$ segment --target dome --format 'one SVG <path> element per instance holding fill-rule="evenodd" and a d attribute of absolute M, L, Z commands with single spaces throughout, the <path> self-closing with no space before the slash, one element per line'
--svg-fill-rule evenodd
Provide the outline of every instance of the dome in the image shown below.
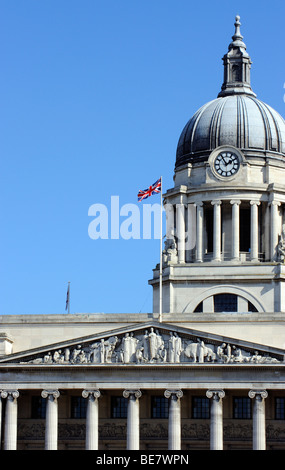
<path fill-rule="evenodd" d="M 206 161 L 213 150 L 219 146 L 228 145 L 236 147 L 242 150 L 246 157 L 255 156 L 272 157 L 285 159 L 285 121 L 278 112 L 257 98 L 250 85 L 250 75 L 251 61 L 240 33 L 240 27 L 239 16 L 236 16 L 235 33 L 228 48 L 228 53 L 223 56 L 224 68 L 224 82 L 217 98 L 201 107 L 188 122 L 184 128 L 179 139 L 176 156 L 176 168 L 190 162 Z"/>
<path fill-rule="evenodd" d="M 213 150 L 218 147 L 224 145 L 230 145 L 245 151 L 245 154 L 272 154 L 280 154 L 285 160 L 285 122 L 279 113 L 266 104 L 256 98 L 256 97 L 244 94 L 239 94 L 221 97 L 209 102 L 200 108 L 189 121 L 184 128 L 182 132 L 178 143 L 176 159 L 176 166 L 180 166 L 186 163 L 196 161 L 205 161 Z"/>

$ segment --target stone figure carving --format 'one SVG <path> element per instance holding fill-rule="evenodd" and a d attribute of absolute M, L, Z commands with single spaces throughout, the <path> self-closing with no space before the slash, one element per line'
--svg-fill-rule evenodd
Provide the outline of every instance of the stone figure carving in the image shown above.
<path fill-rule="evenodd" d="M 193 342 L 189 342 L 186 347 L 184 351 L 184 353 L 188 358 L 192 358 L 194 363 L 198 361 L 200 363 L 204 362 L 205 357 L 208 361 L 214 361 L 216 358 L 216 353 L 214 352 L 214 348 L 212 345 L 208 345 L 210 344 L 205 345 L 204 341 L 198 340 L 198 342 L 197 343 Z"/>
<path fill-rule="evenodd" d="M 90 346 L 91 350 L 89 353 L 89 361 L 87 362 L 91 362 L 90 358 L 92 357 L 92 362 L 95 363 L 108 363 L 112 362 L 112 356 L 115 349 L 115 347 L 118 341 L 118 339 L 115 335 L 115 337 L 111 337 L 107 340 L 102 339 L 98 342 L 95 343 Z M 87 352 L 87 358 L 88 356 L 88 350 Z"/>
<path fill-rule="evenodd" d="M 183 350 L 182 345 L 182 341 L 180 337 L 178 336 L 176 332 L 172 333 L 171 331 L 170 333 L 170 337 L 168 343 L 168 362 L 175 363 L 180 362 L 180 356 Z"/>
<path fill-rule="evenodd" d="M 120 351 L 120 357 L 121 361 L 120 362 L 128 363 L 130 362 L 134 362 L 136 355 L 136 350 L 139 340 L 133 336 L 133 333 L 129 334 L 130 333 L 126 333 L 122 341 L 122 348 Z"/>
<path fill-rule="evenodd" d="M 284 228 L 282 231 L 282 234 L 279 241 L 278 246 L 277 244 L 278 260 L 281 261 L 283 264 L 285 261 L 285 237 Z"/>
<path fill-rule="evenodd" d="M 279 235 L 279 239 L 277 247 L 277 252 L 278 260 L 283 263 L 285 262 L 285 224 L 283 224 L 282 227 L 282 231 L 280 237 Z"/>
<path fill-rule="evenodd" d="M 176 238 L 173 234 L 171 234 L 171 238 L 167 238 L 164 243 L 164 249 L 162 253 L 163 263 L 165 265 L 169 262 L 173 263 L 177 263 L 178 259 L 177 245 Z"/>
<path fill-rule="evenodd" d="M 231 347 L 229 344 L 223 343 L 222 345 L 218 346 L 217 350 L 218 362 L 221 362 L 226 363 L 230 362 L 231 356 Z"/>
<path fill-rule="evenodd" d="M 256 350 L 244 349 L 236 345 L 224 342 L 220 344 L 205 342 L 203 338 L 191 338 L 191 334 L 182 336 L 175 331 L 165 331 L 151 327 L 149 330 L 125 333 L 120 335 L 107 338 L 102 338 L 91 344 L 80 344 L 48 352 L 38 357 L 34 357 L 26 362 L 36 364 L 105 364 L 120 363 L 124 364 L 135 363 L 139 364 L 154 363 L 221 363 L 225 364 L 246 363 L 257 364 L 281 362 L 285 361 L 284 357 L 277 358 Z"/>

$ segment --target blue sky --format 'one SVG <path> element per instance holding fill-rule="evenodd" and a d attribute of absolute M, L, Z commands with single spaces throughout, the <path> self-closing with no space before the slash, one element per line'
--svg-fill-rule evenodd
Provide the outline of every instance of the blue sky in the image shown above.
<path fill-rule="evenodd" d="M 241 15 L 241 31 L 252 59 L 252 87 L 259 98 L 272 106 L 284 117 L 285 105 L 284 24 L 285 4 L 282 0 L 251 1 L 121 0 L 0 0 L 0 53 L 1 59 L 0 92 L 1 99 L 0 114 L 0 314 L 43 314 L 64 313 L 67 283 L 71 281 L 71 313 L 152 312 L 152 289 L 147 283 L 159 258 L 159 239 L 93 240 L 88 236 L 88 227 L 91 221 L 88 211 L 91 204 L 100 203 L 110 207 L 111 196 L 119 196 L 120 204 L 137 203 L 137 193 L 163 175 L 163 190 L 172 187 L 176 148 L 180 133 L 188 120 L 201 105 L 217 96 L 222 83 L 223 73 L 222 59 L 234 32 L 235 14 Z M 153 196 L 148 203 L 159 203 L 159 196 Z"/>

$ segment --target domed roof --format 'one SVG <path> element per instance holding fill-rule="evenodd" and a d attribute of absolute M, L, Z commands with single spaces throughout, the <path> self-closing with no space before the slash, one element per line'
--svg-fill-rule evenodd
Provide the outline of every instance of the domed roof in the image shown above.
<path fill-rule="evenodd" d="M 239 28 L 240 26 L 239 17 L 236 17 L 236 31 L 232 42 L 229 46 L 229 52 L 224 56 L 225 80 L 217 99 L 209 102 L 202 106 L 187 123 L 182 132 L 177 146 L 176 163 L 177 167 L 189 162 L 206 161 L 210 153 L 216 148 L 223 145 L 231 145 L 243 150 L 246 156 L 255 155 L 278 156 L 285 159 L 285 121 L 278 112 L 258 99 L 251 89 L 249 76 L 251 61 L 245 50 L 246 46 L 242 41 Z"/>
<path fill-rule="evenodd" d="M 202 106 L 187 123 L 183 130 L 178 143 L 176 159 L 176 167 L 188 162 L 207 160 L 209 154 L 216 148 L 223 145 L 231 145 L 251 152 L 255 150 L 260 151 L 276 152 L 280 154 L 285 158 L 285 122 L 278 112 L 256 98 L 248 95 L 231 95 L 218 98 Z"/>

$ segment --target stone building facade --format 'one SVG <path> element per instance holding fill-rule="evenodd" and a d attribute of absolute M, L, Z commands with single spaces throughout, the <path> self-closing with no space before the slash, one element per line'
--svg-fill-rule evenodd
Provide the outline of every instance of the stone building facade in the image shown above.
<path fill-rule="evenodd" d="M 153 287 L 153 314 L 3 315 L 0 319 L 0 335 L 1 445 L 3 449 L 99 449 L 103 450 L 136 449 L 146 450 L 237 449 L 285 449 L 285 292 L 284 288 L 285 224 L 285 121 L 276 111 L 258 99 L 251 88 L 250 75 L 251 61 L 241 35 L 239 17 L 235 17 L 235 32 L 224 59 L 224 82 L 217 98 L 201 107 L 187 123 L 178 142 L 175 168 L 174 187 L 164 194 L 167 227 L 166 240 L 162 255 L 162 269 L 157 265 L 149 282 Z M 162 315 L 159 311 L 161 283 L 162 287 Z"/>

